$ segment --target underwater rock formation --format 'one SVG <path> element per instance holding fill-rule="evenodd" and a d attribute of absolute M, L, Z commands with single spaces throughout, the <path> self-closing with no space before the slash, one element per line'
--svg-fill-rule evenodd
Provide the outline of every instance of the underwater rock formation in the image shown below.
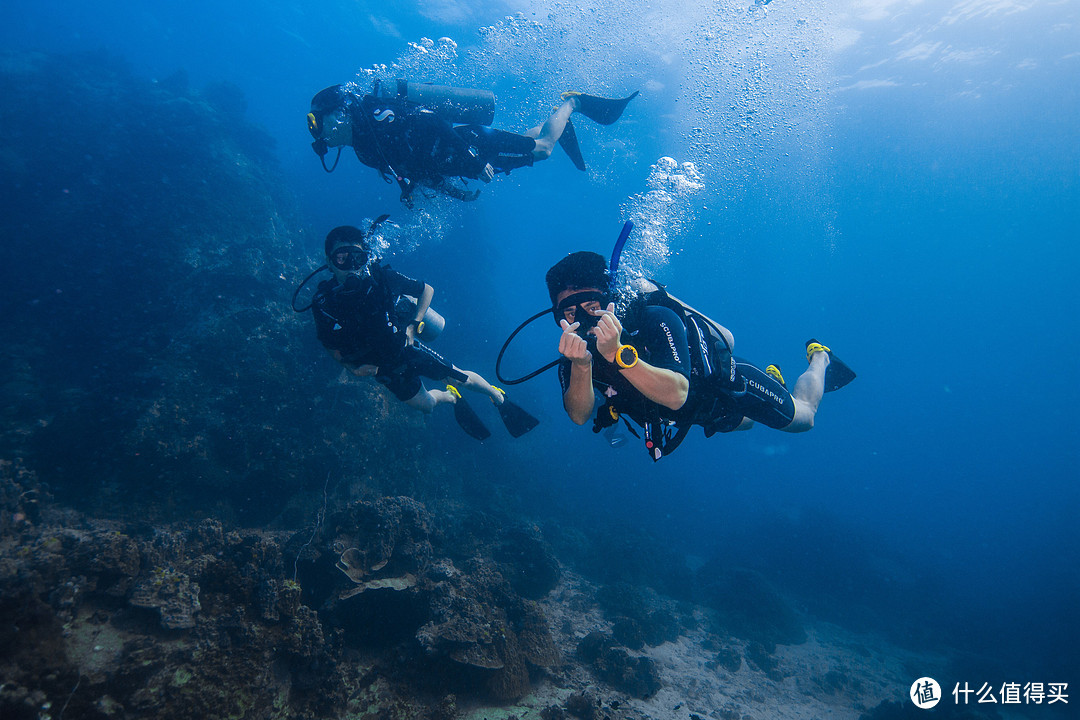
<path fill-rule="evenodd" d="M 320 589 L 325 615 L 346 630 L 345 642 L 359 646 L 418 643 L 424 663 L 442 667 L 449 677 L 458 678 L 453 690 L 459 694 L 477 688 L 494 699 L 512 699 L 526 693 L 530 686 L 528 668 L 554 665 L 558 659 L 543 613 L 535 603 L 518 595 L 491 560 L 480 557 L 470 559 L 459 569 L 451 558 L 438 556 L 432 515 L 422 504 L 404 496 L 354 503 L 329 517 L 310 545 L 298 551 L 302 578 L 323 574 L 333 559 L 333 581 Z"/>
<path fill-rule="evenodd" d="M 325 664 L 329 656 L 318 618 L 307 608 L 293 605 L 286 622 L 268 622 L 259 617 L 259 588 L 268 576 L 280 575 L 283 569 L 277 539 L 257 533 L 224 532 L 215 520 L 187 530 L 149 529 L 82 518 L 70 512 L 48 511 L 40 523 L 24 523 L 16 537 L 6 535 L 0 548 L 0 611 L 8 621 L 0 637 L 0 674 L 6 679 L 0 698 L 0 715 L 7 717 L 38 717 L 37 708 L 65 708 L 68 717 L 224 717 L 273 706 L 280 693 L 301 685 L 295 678 L 284 685 L 265 671 L 275 663 L 287 679 L 312 662 Z M 316 706 L 335 691 L 324 684 L 320 693 L 306 699 L 291 693 L 298 710 Z"/>
<path fill-rule="evenodd" d="M 417 631 L 417 638 L 427 653 L 446 657 L 461 665 L 482 670 L 477 675 L 491 697 L 502 700 L 518 698 L 530 689 L 528 666 L 545 667 L 556 664 L 559 659 L 544 616 L 537 603 L 518 597 L 489 560 L 477 559 L 468 564 L 464 572 L 446 573 L 431 585 L 429 604 L 431 619 Z"/>
<path fill-rule="evenodd" d="M 695 622 L 691 615 L 670 599 L 664 598 L 651 589 L 620 582 L 601 588 L 596 597 L 605 614 L 613 623 L 612 632 L 617 642 L 631 649 L 638 650 L 647 645 L 651 647 L 676 640 L 683 632 L 684 628 L 693 626 Z"/>
<path fill-rule="evenodd" d="M 635 697 L 646 699 L 652 696 L 661 689 L 662 684 L 656 662 L 649 657 L 632 655 L 624 648 L 619 646 L 612 636 L 595 630 L 580 641 L 577 652 L 580 658 L 591 665 L 597 677 L 623 692 Z"/>
<path fill-rule="evenodd" d="M 516 591 L 524 597 L 535 600 L 543 597 L 555 587 L 561 576 L 560 566 L 551 547 L 543 538 L 538 527 L 512 527 L 503 529 L 493 553 L 494 558 L 499 564 L 500 572 Z"/>

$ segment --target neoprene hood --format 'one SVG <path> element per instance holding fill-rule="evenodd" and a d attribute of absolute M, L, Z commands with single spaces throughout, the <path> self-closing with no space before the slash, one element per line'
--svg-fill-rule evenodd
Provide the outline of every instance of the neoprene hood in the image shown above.
<path fill-rule="evenodd" d="M 593 288 L 606 293 L 610 284 L 607 262 L 601 255 L 588 251 L 579 251 L 568 255 L 548 270 L 545 279 L 553 308 L 558 294 L 567 289 L 576 289 Z"/>

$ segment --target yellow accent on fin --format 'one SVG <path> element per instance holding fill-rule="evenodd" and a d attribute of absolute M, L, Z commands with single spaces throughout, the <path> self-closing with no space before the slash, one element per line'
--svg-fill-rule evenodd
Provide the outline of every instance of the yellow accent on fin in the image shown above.
<path fill-rule="evenodd" d="M 454 395 L 455 397 L 460 399 L 462 397 L 459 391 L 455 386 L 448 384 L 447 387 L 447 391 Z"/>
<path fill-rule="evenodd" d="M 828 353 L 832 351 L 827 347 L 819 343 L 812 343 L 806 347 L 807 357 L 807 361 L 810 362 L 813 355 L 818 352 L 823 352 Z"/>
<path fill-rule="evenodd" d="M 779 366 L 770 363 L 765 370 L 766 374 L 779 382 L 783 385 L 786 385 Z"/>

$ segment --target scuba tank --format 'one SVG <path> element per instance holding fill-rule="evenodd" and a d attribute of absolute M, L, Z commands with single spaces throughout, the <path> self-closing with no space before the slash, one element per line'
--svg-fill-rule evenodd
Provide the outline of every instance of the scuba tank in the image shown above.
<path fill-rule="evenodd" d="M 493 122 L 495 113 L 495 96 L 491 91 L 485 90 L 458 88 L 427 83 L 414 83 L 401 78 L 396 81 L 384 84 L 379 80 L 374 81 L 372 96 L 383 99 L 403 101 L 430 109 L 451 123 L 489 125 Z"/>
<path fill-rule="evenodd" d="M 425 313 L 423 320 L 416 333 L 416 337 L 427 342 L 435 340 L 441 333 L 445 326 L 445 319 L 430 306 Z M 410 296 L 399 296 L 395 303 L 394 314 L 400 327 L 404 327 L 414 320 L 417 307 L 417 301 Z"/>

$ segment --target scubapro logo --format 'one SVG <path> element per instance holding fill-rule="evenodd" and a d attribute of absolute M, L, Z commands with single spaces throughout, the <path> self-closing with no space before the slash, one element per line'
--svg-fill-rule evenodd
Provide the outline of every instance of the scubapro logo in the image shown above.
<path fill-rule="evenodd" d="M 666 323 L 661 322 L 660 325 L 666 336 L 673 358 L 676 363 L 681 363 L 677 348 L 670 330 Z"/>
<path fill-rule="evenodd" d="M 911 686 L 910 695 L 913 703 L 918 707 L 922 709 L 930 709 L 937 705 L 941 698 L 941 690 L 937 681 L 929 677 L 923 677 L 916 680 Z"/>
<path fill-rule="evenodd" d="M 776 401 L 781 407 L 784 403 L 784 399 L 758 382 L 752 379 L 747 381 L 749 385 L 764 395 Z"/>

